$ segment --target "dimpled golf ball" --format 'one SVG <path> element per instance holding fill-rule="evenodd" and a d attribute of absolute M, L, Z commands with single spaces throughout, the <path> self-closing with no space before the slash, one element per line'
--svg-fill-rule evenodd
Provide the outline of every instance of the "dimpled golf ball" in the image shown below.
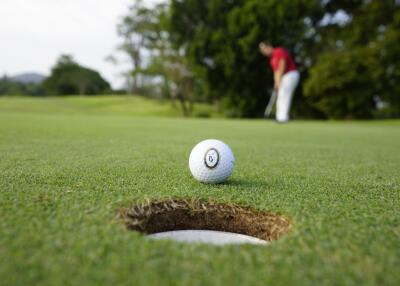
<path fill-rule="evenodd" d="M 195 179 L 203 183 L 221 183 L 227 180 L 231 175 L 233 171 L 235 160 L 232 150 L 224 142 L 214 139 L 210 139 L 201 142 L 196 145 L 191 152 L 189 159 L 189 167 L 192 174 Z"/>

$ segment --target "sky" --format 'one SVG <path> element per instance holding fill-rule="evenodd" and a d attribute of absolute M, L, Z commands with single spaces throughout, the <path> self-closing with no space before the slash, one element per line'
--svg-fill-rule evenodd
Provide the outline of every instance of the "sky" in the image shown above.
<path fill-rule="evenodd" d="M 116 26 L 121 16 L 127 13 L 129 6 L 136 0 L 0 0 L 0 76 L 6 74 L 10 76 L 26 72 L 36 72 L 48 75 L 60 54 L 71 54 L 76 61 L 85 66 L 98 70 L 116 89 L 123 85 L 123 80 L 120 74 L 125 69 L 123 65 L 115 65 L 105 60 L 107 56 L 115 53 L 120 40 L 117 35 Z M 157 0 L 144 0 L 145 3 L 150 5 Z"/>

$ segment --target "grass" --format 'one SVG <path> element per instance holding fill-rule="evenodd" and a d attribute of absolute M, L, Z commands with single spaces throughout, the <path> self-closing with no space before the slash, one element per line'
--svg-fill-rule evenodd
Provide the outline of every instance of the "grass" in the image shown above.
<path fill-rule="evenodd" d="M 80 97 L 76 96 L 56 97 L 37 97 L 39 98 L 27 97 L 10 96 L 1 98 L 0 105 L 0 110 L 4 111 L 37 113 L 44 114 L 89 115 L 112 115 L 142 117 L 180 117 L 182 114 L 178 100 L 172 105 L 170 101 L 150 99 L 138 96 L 92 96 Z M 216 109 L 217 108 L 204 104 L 194 104 L 193 117 L 219 117 L 221 116 Z"/>
<path fill-rule="evenodd" d="M 97 109 L 87 99 L 71 98 L 60 100 L 52 98 L 39 100 L 0 98 L 0 282 L 5 285 L 400 285 L 400 243 L 400 122 L 293 122 L 285 126 L 263 121 L 160 118 L 146 118 L 115 110 L 104 115 L 87 111 Z M 288 235 L 266 247 L 249 246 L 216 248 L 202 245 L 180 245 L 172 242 L 150 241 L 138 233 L 128 231 L 116 215 L 119 208 L 150 199 L 166 198 L 205 199 L 221 202 L 249 205 L 255 209 L 275 212 L 290 218 L 293 225 Z M 218 138 L 229 144 L 235 153 L 237 164 L 232 179 L 226 184 L 214 186 L 200 184 L 192 179 L 187 166 L 188 156 L 192 147 L 204 138 Z M 113 105 L 104 104 L 99 110 L 111 110 Z M 63 102 L 72 104 L 55 111 Z M 94 105 L 101 105 L 102 99 L 94 99 Z M 42 112 L 43 105 L 50 110 Z"/>

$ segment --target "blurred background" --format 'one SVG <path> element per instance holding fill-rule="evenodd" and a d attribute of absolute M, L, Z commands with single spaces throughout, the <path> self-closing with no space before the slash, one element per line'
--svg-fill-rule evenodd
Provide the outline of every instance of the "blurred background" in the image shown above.
<path fill-rule="evenodd" d="M 29 97 L 29 104 L 35 105 L 33 99 L 54 98 L 89 98 L 112 105 L 118 100 L 134 98 L 130 105 L 145 109 L 154 104 L 168 106 L 163 114 L 190 117 L 237 117 L 256 118 L 262 116 L 273 84 L 273 76 L 267 60 L 258 51 L 259 41 L 270 40 L 274 45 L 287 47 L 294 56 L 300 70 L 302 81 L 294 99 L 292 114 L 296 119 L 369 119 L 400 118 L 400 0 L 390 0 L 183 0 L 157 1 L 145 0 L 0 0 L 0 98 Z"/>

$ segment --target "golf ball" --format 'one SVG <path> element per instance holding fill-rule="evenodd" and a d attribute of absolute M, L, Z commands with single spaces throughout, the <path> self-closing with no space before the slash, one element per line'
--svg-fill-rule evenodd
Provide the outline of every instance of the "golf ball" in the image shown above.
<path fill-rule="evenodd" d="M 189 159 L 189 168 L 194 178 L 199 181 L 205 183 L 221 183 L 225 181 L 229 178 L 233 171 L 235 160 L 232 150 L 224 142 L 214 139 L 210 139 L 201 142 L 196 145 L 191 152 Z"/>

